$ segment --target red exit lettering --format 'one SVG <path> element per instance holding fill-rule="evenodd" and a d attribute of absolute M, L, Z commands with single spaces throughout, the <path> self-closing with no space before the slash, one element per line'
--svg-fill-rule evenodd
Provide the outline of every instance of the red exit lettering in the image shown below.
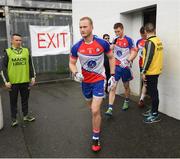
<path fill-rule="evenodd" d="M 65 40 L 68 33 L 64 32 L 60 33 L 50 33 L 52 34 L 46 33 L 37 33 L 38 44 L 38 48 L 55 48 L 66 47 L 66 40 Z"/>

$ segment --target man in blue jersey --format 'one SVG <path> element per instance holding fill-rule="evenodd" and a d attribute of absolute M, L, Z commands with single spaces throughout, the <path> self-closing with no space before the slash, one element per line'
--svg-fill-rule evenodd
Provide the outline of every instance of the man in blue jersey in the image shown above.
<path fill-rule="evenodd" d="M 110 90 L 109 95 L 109 101 L 108 108 L 105 114 L 110 116 L 112 115 L 114 100 L 115 100 L 115 96 L 117 84 L 120 79 L 122 79 L 123 84 L 125 91 L 125 100 L 122 107 L 123 110 L 127 110 L 129 106 L 129 100 L 130 92 L 129 81 L 133 79 L 132 73 L 131 70 L 131 63 L 136 56 L 137 54 L 137 52 L 134 45 L 133 40 L 124 34 L 124 27 L 122 23 L 118 23 L 114 24 L 114 31 L 116 35 L 116 37 L 113 42 L 113 46 L 115 59 L 116 60 L 115 63 L 116 67 L 115 68 L 115 75 L 111 78 L 109 79 L 113 79 L 112 82 L 110 80 L 109 86 Z M 115 80 L 115 84 L 112 84 L 113 82 Z"/>
<path fill-rule="evenodd" d="M 79 27 L 82 38 L 82 39 L 73 46 L 71 50 L 71 54 L 70 58 L 69 65 L 71 71 L 78 80 L 82 81 L 82 91 L 84 96 L 91 111 L 92 115 L 92 148 L 91 146 L 92 151 L 97 152 L 101 150 L 100 139 L 101 117 L 100 108 L 104 95 L 104 82 L 105 78 L 104 59 L 104 54 L 108 54 L 106 55 L 110 58 L 109 59 L 111 74 L 114 74 L 114 57 L 112 51 L 110 50 L 110 46 L 108 42 L 95 36 L 92 34 L 93 28 L 93 23 L 90 17 L 84 17 L 80 19 Z M 78 70 L 76 65 L 78 57 L 81 65 L 82 73 L 77 71 Z"/>

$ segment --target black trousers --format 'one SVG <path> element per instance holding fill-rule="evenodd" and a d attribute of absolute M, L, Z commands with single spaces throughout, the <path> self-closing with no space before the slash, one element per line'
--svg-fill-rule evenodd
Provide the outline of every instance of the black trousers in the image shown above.
<path fill-rule="evenodd" d="M 109 80 L 111 76 L 110 71 L 110 69 L 106 69 L 105 71 L 106 77 L 106 81 L 105 92 L 108 93 L 108 80 Z"/>
<path fill-rule="evenodd" d="M 108 93 L 108 81 L 110 77 L 111 76 L 110 71 L 109 59 L 107 55 L 105 53 L 104 56 L 104 65 L 106 77 L 106 81 L 105 92 Z"/>
<path fill-rule="evenodd" d="M 16 118 L 17 110 L 17 109 L 18 93 L 20 92 L 21 97 L 22 111 L 24 116 L 26 116 L 28 113 L 28 107 L 29 91 L 30 93 L 29 87 L 29 83 L 23 83 L 21 84 L 12 84 L 11 90 L 9 91 L 10 99 L 11 115 L 12 118 Z"/>
<path fill-rule="evenodd" d="M 147 83 L 147 91 L 150 96 L 152 101 L 152 105 L 151 112 L 154 113 L 158 113 L 159 102 L 159 98 L 158 87 L 157 89 L 158 85 L 158 79 L 159 75 L 146 75 Z"/>

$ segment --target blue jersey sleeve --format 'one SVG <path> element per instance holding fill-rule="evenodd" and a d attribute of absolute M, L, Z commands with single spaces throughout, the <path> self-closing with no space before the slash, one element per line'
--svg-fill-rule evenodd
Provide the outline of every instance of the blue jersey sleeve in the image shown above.
<path fill-rule="evenodd" d="M 106 41 L 102 39 L 95 37 L 95 38 L 101 45 L 104 49 L 104 53 L 106 54 L 110 52 L 110 44 Z"/>
<path fill-rule="evenodd" d="M 104 41 L 104 53 L 106 53 L 106 54 L 110 52 L 110 44 L 106 41 Z"/>
<path fill-rule="evenodd" d="M 78 49 L 75 44 L 71 49 L 71 55 L 72 57 L 77 58 L 78 56 L 77 51 Z"/>
<path fill-rule="evenodd" d="M 138 46 L 140 40 L 141 39 L 137 40 L 136 45 L 137 48 Z"/>
<path fill-rule="evenodd" d="M 135 48 L 134 41 L 130 38 L 126 36 L 125 38 L 127 39 L 129 45 L 129 49 Z"/>
<path fill-rule="evenodd" d="M 82 40 L 79 41 L 79 42 L 74 45 L 73 46 L 71 49 L 71 56 L 75 58 L 78 58 L 78 50 L 82 42 Z"/>
<path fill-rule="evenodd" d="M 142 38 L 138 40 L 137 39 L 136 46 L 137 48 L 140 47 L 138 46 L 140 42 L 142 39 Z"/>

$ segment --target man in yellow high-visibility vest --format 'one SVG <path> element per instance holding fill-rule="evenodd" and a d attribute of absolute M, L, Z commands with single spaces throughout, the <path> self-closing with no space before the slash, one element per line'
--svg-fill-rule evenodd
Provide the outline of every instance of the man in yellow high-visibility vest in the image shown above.
<path fill-rule="evenodd" d="M 142 75 L 142 77 L 147 86 L 147 90 L 152 100 L 152 105 L 150 111 L 147 112 L 143 114 L 145 117 L 144 122 L 146 123 L 150 123 L 159 122 L 160 120 L 158 111 L 159 103 L 159 99 L 158 84 L 158 80 L 159 76 L 162 72 L 163 62 L 163 48 L 161 40 L 155 35 L 155 28 L 153 24 L 151 23 L 147 23 L 145 26 L 145 31 L 147 34 L 147 39 L 143 52 L 143 68 L 141 73 Z"/>
<path fill-rule="evenodd" d="M 31 86 L 35 84 L 35 79 L 36 75 L 35 73 L 33 64 L 32 59 L 28 50 L 28 49 L 21 46 L 22 42 L 22 38 L 21 35 L 17 34 L 13 34 L 12 37 L 12 42 L 11 40 L 12 45 L 11 47 L 5 50 L 5 54 L 3 60 L 3 68 L 1 72 L 2 77 L 4 81 L 5 85 L 9 90 L 10 99 L 11 113 L 12 121 L 11 126 L 13 127 L 18 125 L 18 121 L 16 116 L 17 114 L 17 106 L 18 92 L 20 92 L 22 105 L 23 119 L 25 121 L 26 121 L 30 122 L 35 120 L 35 118 L 29 115 L 28 112 L 28 103 L 30 88 L 29 90 L 31 84 Z"/>

